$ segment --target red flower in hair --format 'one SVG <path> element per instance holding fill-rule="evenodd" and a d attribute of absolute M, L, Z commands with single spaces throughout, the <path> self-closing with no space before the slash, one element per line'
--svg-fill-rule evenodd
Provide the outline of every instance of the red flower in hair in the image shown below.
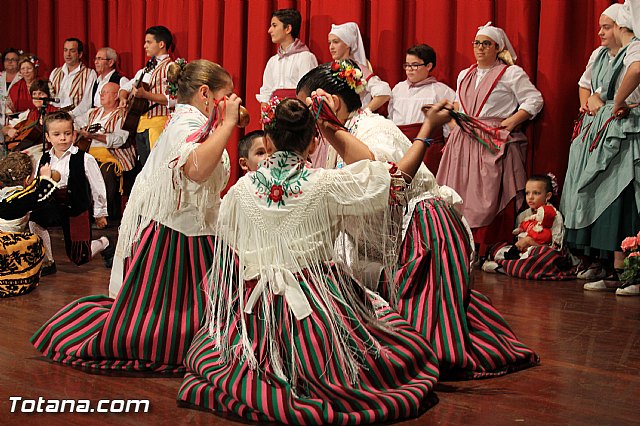
<path fill-rule="evenodd" d="M 281 201 L 284 193 L 283 189 L 281 185 L 272 185 L 271 189 L 270 190 L 269 197 L 272 201 L 276 203 Z"/>

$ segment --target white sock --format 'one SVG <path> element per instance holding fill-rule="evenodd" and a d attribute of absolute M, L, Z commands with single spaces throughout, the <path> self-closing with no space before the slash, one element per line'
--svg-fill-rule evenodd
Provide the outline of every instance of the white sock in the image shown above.
<path fill-rule="evenodd" d="M 50 263 L 54 261 L 52 253 L 51 239 L 48 230 L 42 227 L 34 222 L 30 221 L 29 224 L 30 232 L 40 236 L 43 242 L 45 250 L 45 254 L 46 262 Z"/>
<path fill-rule="evenodd" d="M 99 238 L 99 239 L 91 241 L 91 248 L 92 258 L 96 256 L 97 254 L 101 252 L 109 246 L 109 241 L 106 236 L 103 236 Z"/>

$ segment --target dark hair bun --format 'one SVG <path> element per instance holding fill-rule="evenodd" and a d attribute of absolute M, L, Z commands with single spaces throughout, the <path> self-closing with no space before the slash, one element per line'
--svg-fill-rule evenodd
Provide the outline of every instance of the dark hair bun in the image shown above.
<path fill-rule="evenodd" d="M 167 72 L 167 82 L 177 84 L 181 77 L 183 71 L 182 67 L 178 64 L 174 62 L 169 65 Z"/>
<path fill-rule="evenodd" d="M 277 125 L 282 130 L 293 132 L 301 132 L 308 128 L 312 123 L 312 116 L 308 107 L 300 101 L 296 99 L 286 99 L 276 106 L 275 115 Z"/>

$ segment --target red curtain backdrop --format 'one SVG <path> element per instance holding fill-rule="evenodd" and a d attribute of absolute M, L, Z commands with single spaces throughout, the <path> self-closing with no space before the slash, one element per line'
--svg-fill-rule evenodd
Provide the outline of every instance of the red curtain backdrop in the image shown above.
<path fill-rule="evenodd" d="M 78 37 L 86 42 L 85 63 L 92 67 L 96 50 L 104 46 L 114 47 L 120 55 L 119 69 L 130 77 L 145 63 L 143 41 L 145 28 L 154 25 L 165 25 L 174 32 L 176 47 L 173 56 L 188 59 L 204 58 L 220 63 L 232 74 L 236 91 L 244 100 L 253 118 L 248 130 L 259 128 L 259 105 L 254 97 L 262 83 L 262 73 L 268 58 L 276 52 L 266 31 L 272 11 L 281 8 L 299 8 L 303 17 L 301 36 L 321 63 L 330 60 L 326 38 L 332 23 L 357 22 L 361 28 L 368 56 L 377 74 L 393 86 L 405 77 L 401 67 L 406 49 L 415 43 L 428 43 L 437 51 L 436 76 L 454 88 L 458 72 L 473 62 L 472 42 L 478 26 L 490 21 L 505 29 L 518 55 L 518 61 L 544 96 L 545 110 L 526 128 L 530 138 L 527 169 L 531 173 L 554 172 L 562 183 L 566 169 L 572 126 L 578 110 L 577 82 L 593 49 L 598 46 L 597 27 L 600 14 L 613 0 L 352 0 L 20 0 L 3 2 L 0 26 L 3 30 L 0 48 L 16 47 L 38 55 L 42 62 L 40 77 L 46 77 L 51 70 L 62 63 L 62 46 L 65 38 Z M 235 167 L 237 163 L 236 145 L 227 147 Z M 239 172 L 236 166 L 233 172 L 237 178 Z"/>

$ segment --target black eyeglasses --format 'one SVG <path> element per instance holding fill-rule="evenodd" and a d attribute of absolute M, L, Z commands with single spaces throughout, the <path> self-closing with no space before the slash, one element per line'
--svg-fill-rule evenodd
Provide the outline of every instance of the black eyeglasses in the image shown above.
<path fill-rule="evenodd" d="M 474 48 L 480 48 L 480 46 L 483 46 L 486 50 L 495 44 L 497 44 L 495 42 L 487 40 L 481 41 L 477 40 L 474 40 L 472 43 Z"/>
<path fill-rule="evenodd" d="M 93 60 L 98 61 L 107 61 L 110 59 L 106 58 L 95 57 L 95 59 Z"/>
<path fill-rule="evenodd" d="M 410 69 L 412 70 L 416 70 L 420 68 L 421 66 L 425 66 L 425 64 L 424 63 L 420 64 L 414 63 L 405 63 L 401 66 L 406 70 Z"/>
<path fill-rule="evenodd" d="M 4 58 L 4 61 L 7 62 L 18 62 L 18 58 Z"/>

